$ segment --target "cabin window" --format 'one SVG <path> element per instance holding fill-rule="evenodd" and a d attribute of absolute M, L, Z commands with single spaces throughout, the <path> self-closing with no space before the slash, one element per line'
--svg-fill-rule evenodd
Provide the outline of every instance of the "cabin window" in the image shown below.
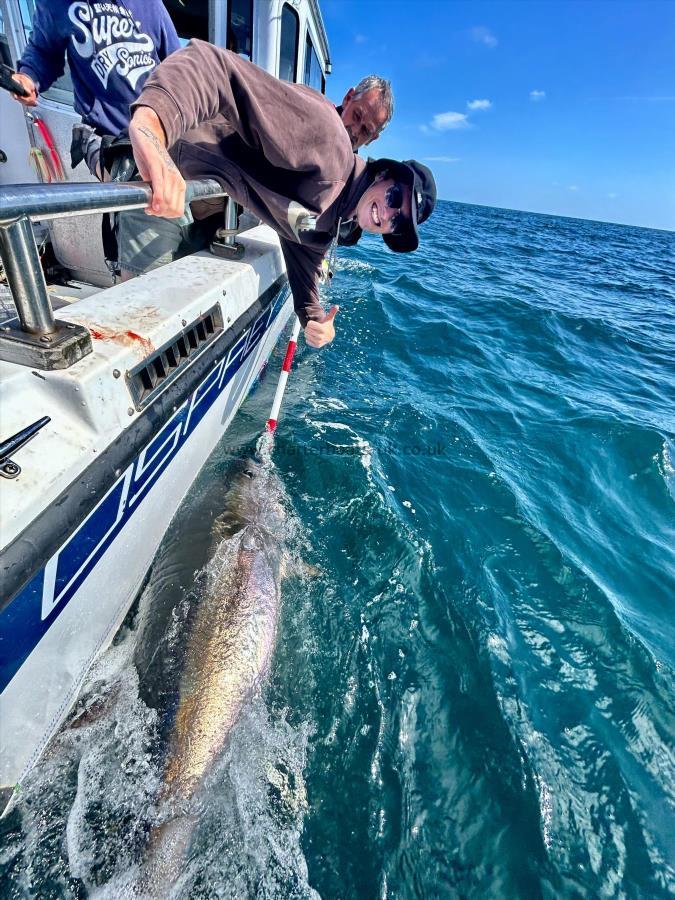
<path fill-rule="evenodd" d="M 304 83 L 325 94 L 325 78 L 317 55 L 314 48 L 308 31 L 306 38 L 304 75 Z"/>
<path fill-rule="evenodd" d="M 227 48 L 251 60 L 252 56 L 253 12 L 253 0 L 229 0 L 228 5 L 227 40 Z"/>
<path fill-rule="evenodd" d="M 164 0 L 164 5 L 171 18 L 182 45 L 186 44 L 190 39 L 194 38 L 209 41 L 209 0 L 190 0 L 189 4 L 182 0 Z"/>
<path fill-rule="evenodd" d="M 295 82 L 297 74 L 297 60 L 299 37 L 299 18 L 296 12 L 286 4 L 282 7 L 281 22 L 280 55 L 279 70 L 279 78 L 286 81 Z"/>

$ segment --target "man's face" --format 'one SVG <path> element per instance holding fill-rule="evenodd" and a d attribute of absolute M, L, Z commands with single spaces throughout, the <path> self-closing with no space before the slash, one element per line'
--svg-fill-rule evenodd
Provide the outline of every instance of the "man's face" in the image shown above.
<path fill-rule="evenodd" d="M 400 185 L 402 189 L 402 201 L 400 207 L 390 206 L 388 202 L 396 192 L 389 191 L 397 184 L 393 178 L 377 178 L 364 193 L 357 204 L 356 215 L 359 226 L 365 231 L 375 234 L 388 234 L 394 231 L 397 215 L 409 219 L 411 215 L 411 197 L 410 186 Z"/>
<path fill-rule="evenodd" d="M 341 118 L 350 138 L 354 152 L 355 150 L 370 143 L 377 138 L 386 121 L 386 111 L 380 107 L 380 91 L 375 87 L 356 98 L 352 87 L 343 98 Z"/>

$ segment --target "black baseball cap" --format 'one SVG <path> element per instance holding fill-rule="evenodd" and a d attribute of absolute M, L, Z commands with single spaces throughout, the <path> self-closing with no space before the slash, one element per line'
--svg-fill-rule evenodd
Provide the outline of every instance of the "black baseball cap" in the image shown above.
<path fill-rule="evenodd" d="M 377 172 L 386 170 L 392 178 L 411 188 L 411 217 L 405 220 L 405 224 L 400 232 L 393 234 L 382 234 L 383 240 L 392 251 L 401 253 L 415 251 L 419 244 L 418 226 L 430 216 L 434 208 L 437 194 L 436 185 L 432 172 L 427 167 L 415 160 L 400 161 L 389 159 L 379 159 L 374 161 L 373 168 Z"/>

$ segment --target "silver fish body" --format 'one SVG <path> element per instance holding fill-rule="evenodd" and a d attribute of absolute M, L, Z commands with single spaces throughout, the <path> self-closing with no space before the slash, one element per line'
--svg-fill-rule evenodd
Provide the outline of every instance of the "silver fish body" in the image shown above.
<path fill-rule="evenodd" d="M 268 536 L 258 525 L 248 524 L 235 536 L 226 539 L 219 545 L 209 571 L 209 587 L 197 613 L 190 637 L 180 689 L 180 697 L 165 774 L 165 794 L 181 801 L 190 798 L 219 754 L 246 701 L 256 692 L 268 671 L 275 643 L 280 605 L 280 553 Z"/>
<path fill-rule="evenodd" d="M 171 734 L 161 797 L 164 821 L 151 832 L 142 890 L 152 896 L 168 896 L 169 886 L 176 882 L 197 820 L 190 802 L 219 757 L 245 703 L 258 691 L 270 667 L 275 644 L 281 603 L 281 584 L 287 556 L 285 539 L 289 526 L 285 512 L 286 502 L 281 484 L 270 462 L 247 462 L 226 497 L 225 509 L 214 530 L 218 539 L 207 573 L 206 583 L 189 635 L 174 726 Z"/>

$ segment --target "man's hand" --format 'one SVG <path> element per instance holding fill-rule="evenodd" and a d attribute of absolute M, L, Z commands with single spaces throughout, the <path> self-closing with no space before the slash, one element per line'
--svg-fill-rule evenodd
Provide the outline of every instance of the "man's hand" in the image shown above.
<path fill-rule="evenodd" d="M 308 345 L 314 348 L 318 349 L 331 342 L 335 336 L 335 330 L 333 322 L 335 316 L 339 310 L 339 307 L 334 305 L 324 317 L 321 321 L 315 320 L 310 320 L 304 330 L 305 339 Z"/>
<path fill-rule="evenodd" d="M 38 93 L 36 85 L 28 75 L 19 73 L 12 73 L 11 78 L 22 86 L 28 92 L 28 96 L 23 97 L 15 93 L 11 93 L 12 97 L 24 106 L 31 107 L 36 106 Z"/>
<path fill-rule="evenodd" d="M 142 179 L 150 182 L 153 196 L 151 205 L 145 209 L 146 214 L 176 219 L 184 214 L 185 200 L 185 182 L 166 149 L 166 139 L 160 119 L 154 111 L 148 107 L 140 107 L 135 111 L 129 127 L 129 136 L 132 146 L 135 160 Z"/>

